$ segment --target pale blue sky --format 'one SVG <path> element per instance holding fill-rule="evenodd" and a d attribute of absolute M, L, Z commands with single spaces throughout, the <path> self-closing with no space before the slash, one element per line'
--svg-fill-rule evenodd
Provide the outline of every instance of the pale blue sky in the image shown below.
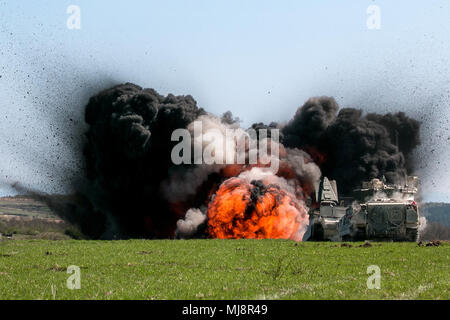
<path fill-rule="evenodd" d="M 333 95 L 341 106 L 358 107 L 368 111 L 407 111 L 425 119 L 420 167 L 424 195 L 427 200 L 450 201 L 450 140 L 448 107 L 450 83 L 450 1 L 367 1 L 363 0 L 321 1 L 212 1 L 114 1 L 10 0 L 0 2 L 0 178 L 10 181 L 21 181 L 28 186 L 49 192 L 64 192 L 66 183 L 57 173 L 60 168 L 77 167 L 77 160 L 70 157 L 70 133 L 82 125 L 82 109 L 90 94 L 113 83 L 130 81 L 146 87 L 153 87 L 162 93 L 190 94 L 208 111 L 218 114 L 230 110 L 247 125 L 254 122 L 287 121 L 309 96 Z M 81 30 L 70 30 L 66 28 L 67 8 L 71 4 L 81 7 Z M 369 30 L 366 25 L 368 5 L 378 5 L 381 10 L 381 30 Z M 53 117 L 66 117 L 75 120 L 62 129 Z M 11 194 L 12 190 L 0 182 L 0 195 Z"/>

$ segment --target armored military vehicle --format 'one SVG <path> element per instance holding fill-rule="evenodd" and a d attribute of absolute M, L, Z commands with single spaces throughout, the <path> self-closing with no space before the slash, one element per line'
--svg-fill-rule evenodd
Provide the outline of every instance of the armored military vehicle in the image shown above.
<path fill-rule="evenodd" d="M 351 216 L 351 207 L 349 206 L 340 205 L 338 195 L 336 181 L 330 181 L 327 177 L 323 177 L 320 181 L 315 184 L 315 199 L 316 207 L 312 207 L 309 212 L 309 226 L 303 237 L 303 241 L 337 241 L 341 240 L 338 228 L 340 220 L 345 216 Z"/>
<path fill-rule="evenodd" d="M 354 190 L 354 201 L 349 212 L 340 219 L 338 226 L 339 236 L 343 241 L 352 240 L 356 241 L 368 239 L 377 240 L 410 241 L 418 241 L 419 219 L 419 211 L 416 203 L 414 197 L 417 191 L 418 181 L 418 177 L 406 177 L 404 185 L 387 185 L 384 178 L 382 180 L 376 179 L 362 183 L 362 188 Z"/>

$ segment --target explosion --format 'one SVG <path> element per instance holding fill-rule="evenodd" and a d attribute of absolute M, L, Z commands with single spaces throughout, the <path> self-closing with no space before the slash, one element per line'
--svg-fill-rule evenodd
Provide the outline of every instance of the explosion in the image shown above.
<path fill-rule="evenodd" d="M 92 238 L 188 238 L 192 237 L 223 238 L 278 238 L 300 240 L 308 224 L 308 212 L 314 183 L 323 175 L 335 180 L 344 194 L 359 185 L 360 181 L 385 176 L 388 182 L 396 182 L 414 169 L 413 151 L 419 143 L 419 122 L 401 113 L 383 115 L 373 114 L 364 115 L 361 110 L 346 108 L 340 110 L 334 98 L 322 97 L 309 99 L 286 125 L 256 123 L 245 131 L 228 111 L 220 118 L 200 109 L 192 96 L 162 96 L 152 89 L 144 89 L 134 84 L 126 83 L 103 91 L 91 98 L 85 110 L 85 118 L 88 128 L 85 137 L 84 157 L 85 161 L 85 180 L 77 189 L 77 203 L 55 206 L 60 215 L 78 225 L 83 233 Z M 206 164 L 195 160 L 195 143 L 205 144 L 209 129 L 215 129 L 223 141 L 224 154 L 237 158 L 245 152 L 244 163 L 224 163 Z M 201 138 L 193 136 L 194 152 L 180 153 L 180 157 L 193 159 L 188 163 L 176 164 L 170 159 L 176 143 L 170 138 L 175 129 L 185 129 L 195 134 L 195 122 L 201 122 Z M 279 149 L 278 172 L 269 171 L 266 163 L 249 164 L 248 154 L 256 143 L 261 141 Z M 230 139 L 225 133 L 232 128 L 241 136 L 251 129 L 267 129 L 267 135 L 250 137 L 243 150 L 237 148 L 234 138 Z M 279 141 L 271 136 L 271 129 L 279 129 Z"/>
<path fill-rule="evenodd" d="M 223 183 L 208 206 L 208 233 L 212 238 L 229 239 L 237 239 L 242 238 L 261 239 L 265 238 L 274 239 L 288 239 L 300 241 L 308 224 L 306 207 L 292 194 L 284 190 L 280 186 L 273 184 L 266 184 L 260 180 L 247 181 L 241 178 L 231 178 Z"/>

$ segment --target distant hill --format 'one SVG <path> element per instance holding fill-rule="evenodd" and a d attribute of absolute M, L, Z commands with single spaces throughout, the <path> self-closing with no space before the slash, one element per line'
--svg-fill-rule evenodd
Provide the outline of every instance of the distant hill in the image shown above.
<path fill-rule="evenodd" d="M 436 222 L 450 228 L 450 203 L 439 203 L 432 202 L 428 203 L 425 203 L 420 206 L 420 211 L 422 216 L 426 217 L 427 221 L 432 222 Z"/>
<path fill-rule="evenodd" d="M 79 239 L 83 238 L 83 236 L 76 227 L 56 216 L 46 204 L 30 196 L 15 196 L 13 197 L 4 197 L 0 198 L 0 239 L 4 236 L 9 239 L 42 239 L 53 240 L 68 239 L 72 238 Z M 67 196 L 60 196 L 66 199 Z"/>
<path fill-rule="evenodd" d="M 7 197 L 0 198 L 0 216 L 13 216 L 32 217 L 49 219 L 53 219 L 57 218 L 46 204 L 33 198 L 34 197 L 23 195 L 19 195 L 21 196 Z"/>
<path fill-rule="evenodd" d="M 44 218 L 57 218 L 51 211 L 46 204 L 37 200 L 30 196 L 24 195 L 18 195 L 20 196 L 6 197 L 0 197 L 0 215 L 34 216 Z M 420 209 L 421 214 L 427 218 L 427 221 L 437 222 L 450 228 L 450 203 L 445 203 L 429 202 L 421 204 Z M 59 197 L 68 197 L 62 195 Z"/>

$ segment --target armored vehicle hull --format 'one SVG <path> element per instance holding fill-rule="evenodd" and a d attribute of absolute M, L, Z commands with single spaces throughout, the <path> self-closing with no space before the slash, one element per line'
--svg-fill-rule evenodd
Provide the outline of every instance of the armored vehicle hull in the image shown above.
<path fill-rule="evenodd" d="M 414 196 L 417 191 L 418 177 L 407 177 L 404 185 L 386 185 L 384 179 L 375 179 L 362 183 L 362 188 L 355 190 L 353 197 L 347 197 L 345 201 L 339 202 L 336 183 L 325 178 L 315 185 L 316 191 L 315 195 L 318 206 L 310 210 L 310 225 L 302 240 L 319 241 L 361 241 L 365 240 L 418 241 L 420 218 L 418 207 L 414 200 Z M 345 206 L 344 203 L 350 200 L 352 204 Z"/>
<path fill-rule="evenodd" d="M 303 241 L 340 241 L 339 226 L 340 220 L 345 216 L 351 213 L 351 209 L 348 207 L 338 205 L 338 196 L 336 182 L 334 181 L 329 181 L 325 176 L 320 182 L 315 185 L 316 191 L 316 199 L 320 204 L 318 208 L 312 208 L 309 213 L 310 218 L 309 222 L 309 226 L 303 238 Z"/>
<path fill-rule="evenodd" d="M 372 201 L 362 205 L 359 212 L 355 212 L 342 218 L 338 227 L 341 240 L 352 240 L 356 241 L 369 239 L 370 240 L 412 241 L 418 241 L 419 216 L 417 206 L 413 201 L 407 202 L 400 202 L 393 200 L 387 200 L 383 201 Z"/>

